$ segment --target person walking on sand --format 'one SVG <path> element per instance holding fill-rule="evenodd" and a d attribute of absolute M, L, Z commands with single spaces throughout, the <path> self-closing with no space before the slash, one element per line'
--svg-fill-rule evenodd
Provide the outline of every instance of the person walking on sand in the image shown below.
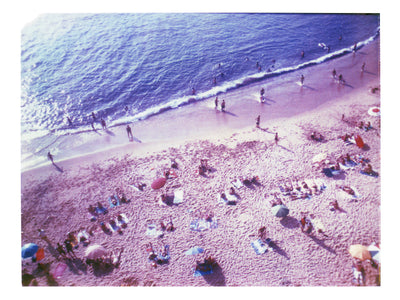
<path fill-rule="evenodd" d="M 104 119 L 102 117 L 101 122 L 102 127 L 105 131 L 106 127 L 106 123 Z"/>
<path fill-rule="evenodd" d="M 364 72 L 366 64 L 365 62 L 364 62 L 361 67 L 361 72 Z"/>
<path fill-rule="evenodd" d="M 215 100 L 215 109 L 219 108 L 218 107 L 218 97 L 216 97 Z"/>
<path fill-rule="evenodd" d="M 67 258 L 66 253 L 63 246 L 59 243 L 57 243 L 57 247 L 56 249 L 59 254 L 64 258 Z"/>
<path fill-rule="evenodd" d="M 225 112 L 225 101 L 223 98 L 221 105 L 221 111 Z"/>
<path fill-rule="evenodd" d="M 276 133 L 275 136 L 275 144 L 277 144 L 279 139 L 278 137 L 278 133 Z"/>
<path fill-rule="evenodd" d="M 336 74 L 337 74 L 335 69 L 334 68 L 332 72 L 332 76 L 335 80 L 336 78 Z"/>
<path fill-rule="evenodd" d="M 128 124 L 126 128 L 126 129 L 128 137 L 130 141 L 133 140 L 133 136 L 131 128 Z"/>
<path fill-rule="evenodd" d="M 53 156 L 50 152 L 50 150 L 47 155 L 48 159 L 54 164 L 54 161 Z"/>
<path fill-rule="evenodd" d="M 77 258 L 73 250 L 73 247 L 70 241 L 69 240 L 65 240 L 64 242 L 65 246 L 66 249 L 68 254 L 70 254 L 72 258 Z"/>
<path fill-rule="evenodd" d="M 259 128 L 260 122 L 260 115 L 258 115 L 256 119 L 256 127 Z"/>

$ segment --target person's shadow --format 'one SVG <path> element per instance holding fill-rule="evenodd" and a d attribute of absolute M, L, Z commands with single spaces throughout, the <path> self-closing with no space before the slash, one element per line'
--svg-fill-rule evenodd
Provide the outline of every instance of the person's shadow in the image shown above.
<path fill-rule="evenodd" d="M 56 163 L 52 162 L 53 166 L 57 169 L 56 170 L 62 173 L 63 171 L 63 169 L 59 167 Z"/>
<path fill-rule="evenodd" d="M 214 266 L 213 264 L 213 272 L 212 274 L 204 275 L 203 277 L 204 279 L 209 285 L 214 286 L 224 286 L 226 285 L 225 278 L 224 273 L 223 275 L 222 269 L 217 262 Z"/>

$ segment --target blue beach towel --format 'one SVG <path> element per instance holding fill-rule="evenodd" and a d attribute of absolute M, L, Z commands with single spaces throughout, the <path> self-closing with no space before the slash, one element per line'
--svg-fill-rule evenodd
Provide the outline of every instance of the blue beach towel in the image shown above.
<path fill-rule="evenodd" d="M 264 253 L 267 252 L 268 248 L 269 247 L 260 240 L 262 239 L 258 239 L 252 242 L 251 243 L 251 244 L 255 252 L 259 255 Z"/>
<path fill-rule="evenodd" d="M 120 200 L 118 196 L 114 195 L 115 196 L 110 196 L 108 200 L 110 205 L 110 208 L 112 208 L 120 205 Z M 116 204 L 113 204 L 113 197 L 116 201 Z"/>
<path fill-rule="evenodd" d="M 209 270 L 203 271 L 193 269 L 194 271 L 194 277 L 196 277 L 212 274 L 213 272 L 211 264 L 209 267 Z"/>

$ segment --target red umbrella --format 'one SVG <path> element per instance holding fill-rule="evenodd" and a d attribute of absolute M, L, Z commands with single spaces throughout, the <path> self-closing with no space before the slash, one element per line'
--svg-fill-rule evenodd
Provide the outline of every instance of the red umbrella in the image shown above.
<path fill-rule="evenodd" d="M 362 139 L 358 134 L 355 138 L 356 144 L 359 148 L 363 148 L 364 147 L 364 143 Z"/>
<path fill-rule="evenodd" d="M 153 184 L 152 182 L 151 187 L 154 189 L 158 189 L 162 188 L 165 184 L 166 182 L 166 178 L 164 177 L 160 177 L 153 181 Z"/>
<path fill-rule="evenodd" d="M 44 250 L 43 248 L 39 248 L 36 254 L 36 258 L 38 261 L 43 259 L 45 257 Z"/>

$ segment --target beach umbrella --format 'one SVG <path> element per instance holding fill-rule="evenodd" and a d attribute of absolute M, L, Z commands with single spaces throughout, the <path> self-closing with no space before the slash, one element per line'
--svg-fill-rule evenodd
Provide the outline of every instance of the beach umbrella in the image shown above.
<path fill-rule="evenodd" d="M 165 184 L 166 182 L 166 178 L 164 177 L 160 177 L 153 181 L 153 184 L 152 182 L 151 187 L 154 189 L 158 189 L 162 188 Z"/>
<path fill-rule="evenodd" d="M 352 256 L 353 257 L 361 260 L 362 261 L 366 260 L 371 259 L 371 255 L 367 247 L 359 244 L 354 244 L 356 245 L 351 245 L 349 249 L 349 252 Z"/>
<path fill-rule="evenodd" d="M 359 136 L 361 135 L 357 135 L 356 137 L 355 135 L 355 140 L 356 144 L 359 148 L 363 148 L 364 147 L 364 143 L 361 137 Z"/>
<path fill-rule="evenodd" d="M 194 255 L 199 254 L 204 252 L 204 249 L 201 248 L 197 246 L 191 248 L 184 253 L 187 255 Z"/>
<path fill-rule="evenodd" d="M 101 257 L 107 255 L 107 251 L 103 246 L 97 245 L 92 245 L 87 248 L 85 252 L 85 257 L 89 259 L 96 259 Z"/>
<path fill-rule="evenodd" d="M 289 214 L 289 210 L 285 205 L 281 204 L 282 205 L 277 205 L 273 206 L 271 210 L 273 215 L 277 217 L 285 217 Z"/>
<path fill-rule="evenodd" d="M 380 116 L 381 112 L 379 107 L 372 107 L 368 110 L 368 114 L 372 116 Z"/>
<path fill-rule="evenodd" d="M 380 248 L 375 244 L 370 244 L 372 245 L 368 246 L 368 251 L 369 251 L 371 256 L 373 260 L 379 263 L 380 263 Z"/>
<path fill-rule="evenodd" d="M 29 258 L 34 256 L 38 250 L 39 249 L 38 245 L 37 245 L 33 243 L 28 243 L 23 246 L 21 250 L 21 254 L 22 258 Z"/>

